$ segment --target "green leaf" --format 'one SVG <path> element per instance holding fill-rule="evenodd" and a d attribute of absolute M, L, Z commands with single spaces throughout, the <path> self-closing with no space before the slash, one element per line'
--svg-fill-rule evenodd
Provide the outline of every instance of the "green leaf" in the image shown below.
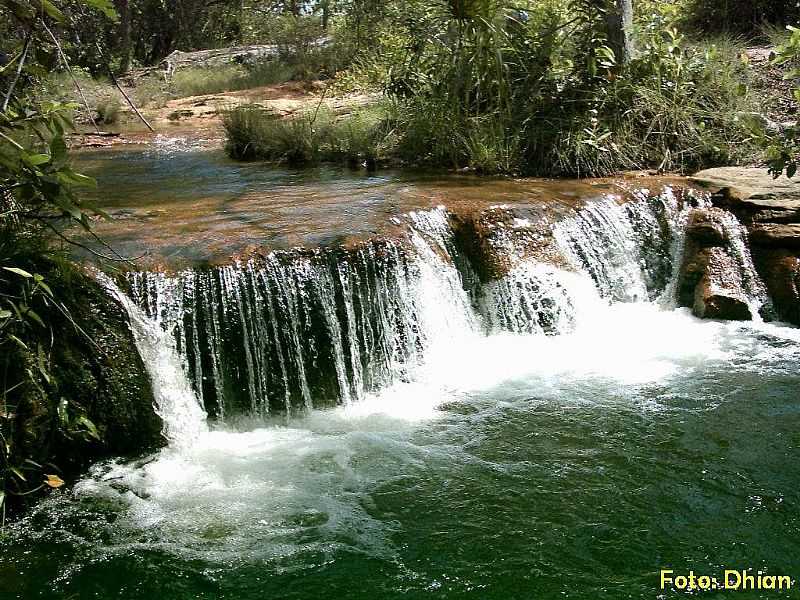
<path fill-rule="evenodd" d="M 67 158 L 67 147 L 64 139 L 62 135 L 57 135 L 51 140 L 50 147 L 50 152 L 53 163 L 63 163 Z"/>
<path fill-rule="evenodd" d="M 83 0 L 83 3 L 88 6 L 100 11 L 108 18 L 115 21 L 118 21 L 118 15 L 111 1 L 109 0 Z"/>
<path fill-rule="evenodd" d="M 29 348 L 21 339 L 16 336 L 10 333 L 9 338 L 9 339 L 17 344 L 23 349 L 25 350 L 29 350 Z"/>
<path fill-rule="evenodd" d="M 39 281 L 38 283 L 37 281 L 37 286 L 42 289 L 45 293 L 45 294 L 51 298 L 54 298 L 54 295 L 51 289 L 48 284 L 47 284 L 43 281 Z"/>
<path fill-rule="evenodd" d="M 76 173 L 70 169 L 62 169 L 57 175 L 60 182 L 66 184 L 89 187 L 97 187 L 97 183 L 95 179 L 82 174 Z"/>
<path fill-rule="evenodd" d="M 6 319 L 11 317 L 13 313 L 11 311 L 5 310 L 0 310 L 0 319 Z"/>
<path fill-rule="evenodd" d="M 61 208 L 65 216 L 71 217 L 77 221 L 82 222 L 83 214 L 81 210 L 74 203 L 69 197 L 62 193 L 61 195 L 53 199 L 54 203 Z"/>
<path fill-rule="evenodd" d="M 50 155 L 46 154 L 26 154 L 28 153 L 22 155 L 22 160 L 28 165 L 33 167 L 48 163 L 51 159 Z"/>
<path fill-rule="evenodd" d="M 84 415 L 82 415 L 78 418 L 78 422 L 83 425 L 86 429 L 88 434 L 92 437 L 98 441 L 101 441 L 101 438 L 97 429 L 95 425 L 89 418 Z"/>
<path fill-rule="evenodd" d="M 60 22 L 64 20 L 64 16 L 62 12 L 48 0 L 40 0 L 42 8 L 46 14 L 55 20 Z"/>
<path fill-rule="evenodd" d="M 27 480 L 23 474 L 18 468 L 14 467 L 10 467 L 10 471 L 15 475 L 21 480 L 23 481 L 27 481 Z"/>
<path fill-rule="evenodd" d="M 44 322 L 38 314 L 33 310 L 29 308 L 26 312 L 25 316 L 30 318 L 39 325 L 44 328 L 46 327 Z"/>
<path fill-rule="evenodd" d="M 3 267 L 3 269 L 10 272 L 18 275 L 25 278 L 32 278 L 33 275 L 26 271 L 20 268 L 14 267 Z"/>

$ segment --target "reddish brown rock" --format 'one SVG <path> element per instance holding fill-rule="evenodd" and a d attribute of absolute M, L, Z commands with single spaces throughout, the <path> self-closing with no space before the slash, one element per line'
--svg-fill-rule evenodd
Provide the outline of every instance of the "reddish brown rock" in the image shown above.
<path fill-rule="evenodd" d="M 700 318 L 727 320 L 751 320 L 754 316 L 751 311 L 742 290 L 742 282 L 738 264 L 723 248 L 715 247 L 702 250 L 698 262 L 703 264 L 704 270 L 694 290 L 693 307 L 693 313 Z"/>
<path fill-rule="evenodd" d="M 725 230 L 721 220 L 721 216 L 722 212 L 718 209 L 695 209 L 690 215 L 688 220 L 686 233 L 688 238 L 695 242 L 701 247 L 724 246 L 727 241 Z"/>
<path fill-rule="evenodd" d="M 774 305 L 777 319 L 800 326 L 800 257 L 797 252 L 786 249 L 753 248 L 753 256 L 757 269 L 766 285 Z"/>
<path fill-rule="evenodd" d="M 749 231 L 750 242 L 755 246 L 761 246 L 770 248 L 791 249 L 800 249 L 800 224 L 761 223 L 752 225 Z"/>
<path fill-rule="evenodd" d="M 693 308 L 694 314 L 700 318 L 727 320 L 750 320 L 753 316 L 743 289 L 741 266 L 733 256 L 729 247 L 730 240 L 725 226 L 726 212 L 718 208 L 699 208 L 692 211 L 688 218 L 686 242 L 677 291 L 679 305 Z"/>

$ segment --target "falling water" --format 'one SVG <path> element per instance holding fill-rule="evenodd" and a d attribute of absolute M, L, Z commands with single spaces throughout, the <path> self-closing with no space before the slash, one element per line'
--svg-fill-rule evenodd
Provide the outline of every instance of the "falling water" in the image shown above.
<path fill-rule="evenodd" d="M 557 224 L 554 229 L 555 238 L 562 251 L 576 269 L 586 272 L 594 281 L 601 295 L 609 300 L 625 302 L 655 300 L 670 287 L 684 240 L 684 228 L 689 208 L 677 198 L 673 190 L 667 187 L 659 195 L 651 196 L 644 190 L 639 192 L 636 200 L 620 204 L 614 197 L 606 197 L 581 208 L 574 217 Z"/>
<path fill-rule="evenodd" d="M 610 196 L 587 204 L 553 227 L 553 237 L 571 270 L 532 259 L 507 248 L 514 257 L 510 270 L 502 278 L 472 287 L 477 278 L 461 255 L 447 211 L 443 207 L 409 213 L 396 222 L 407 232 L 394 239 L 375 239 L 348 247 L 274 252 L 215 269 L 189 270 L 172 275 L 149 272 L 128 275 L 133 299 L 174 343 L 184 371 L 204 406 L 213 416 L 295 414 L 312 408 L 348 404 L 398 382 L 414 382 L 421 368 L 451 354 L 453 348 L 477 336 L 501 332 L 529 335 L 563 335 L 598 317 L 598 307 L 612 302 L 657 301 L 672 309 L 690 205 L 667 188 L 655 197 L 642 190 L 634 200 L 621 204 Z M 736 218 L 730 216 L 729 232 L 752 298 L 765 297 Z"/>
<path fill-rule="evenodd" d="M 206 415 L 183 372 L 181 360 L 176 350 L 173 336 L 166 332 L 154 321 L 146 316 L 118 287 L 113 281 L 101 273 L 95 275 L 114 298 L 120 302 L 129 315 L 132 331 L 139 351 L 150 376 L 156 401 L 156 411 L 164 422 L 164 434 L 174 447 L 189 447 L 207 430 Z"/>
<path fill-rule="evenodd" d="M 207 407 L 220 418 L 230 411 L 265 415 L 274 412 L 288 413 L 316 406 L 345 404 L 392 382 L 412 379 L 414 369 L 440 345 L 478 328 L 470 303 L 448 247 L 453 236 L 444 209 L 408 214 L 409 240 L 381 240 L 364 243 L 353 249 L 278 252 L 208 271 L 187 271 L 172 275 L 147 272 L 128 275 L 134 299 L 162 328 L 174 335 L 186 372 Z"/>
<path fill-rule="evenodd" d="M 747 240 L 747 231 L 734 214 L 724 211 L 720 216 L 725 238 L 728 242 L 729 253 L 736 263 L 737 271 L 741 278 L 741 291 L 754 319 L 760 319 L 761 310 L 769 303 L 769 296 L 765 284 L 757 272 L 752 257 Z"/>

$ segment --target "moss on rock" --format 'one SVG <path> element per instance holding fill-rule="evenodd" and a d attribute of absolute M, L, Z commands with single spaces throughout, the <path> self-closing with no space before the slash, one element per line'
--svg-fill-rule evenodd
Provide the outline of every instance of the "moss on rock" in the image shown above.
<path fill-rule="evenodd" d="M 44 276 L 54 295 L 66 310 L 62 311 L 51 302 L 41 302 L 35 307 L 45 326 L 24 331 L 23 341 L 28 349 L 18 346 L 8 347 L 0 360 L 4 375 L 4 389 L 8 390 L 3 417 L 0 426 L 11 447 L 5 474 L 8 505 L 14 510 L 37 495 L 19 496 L 43 482 L 44 473 L 55 473 L 69 483 L 94 461 L 113 456 L 132 456 L 153 450 L 163 444 L 161 420 L 155 412 L 152 385 L 136 347 L 125 310 L 94 279 L 77 267 L 64 263 L 40 262 L 26 267 Z M 11 471 L 12 467 L 20 471 L 25 480 Z"/>

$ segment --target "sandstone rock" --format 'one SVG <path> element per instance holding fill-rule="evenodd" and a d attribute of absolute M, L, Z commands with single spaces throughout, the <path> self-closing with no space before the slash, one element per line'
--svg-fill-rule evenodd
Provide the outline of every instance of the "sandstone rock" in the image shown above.
<path fill-rule="evenodd" d="M 800 249 L 800 224 L 789 224 L 761 223 L 753 225 L 750 229 L 750 240 L 753 245 L 775 248 L 796 249 Z"/>
<path fill-rule="evenodd" d="M 701 247 L 723 246 L 726 242 L 726 235 L 725 230 L 720 218 L 720 211 L 717 209 L 694 209 L 690 215 L 688 220 L 686 234 Z"/>
<path fill-rule="evenodd" d="M 715 204 L 746 214 L 749 221 L 787 222 L 800 221 L 800 177 L 790 179 L 783 176 L 776 179 L 771 176 L 766 169 L 754 168 L 726 167 L 701 171 L 690 178 L 693 182 L 715 194 Z"/>
<path fill-rule="evenodd" d="M 756 266 L 766 285 L 773 302 L 776 317 L 780 320 L 800 326 L 800 257 L 798 253 L 783 249 L 763 248 L 753 248 L 753 256 Z"/>
<path fill-rule="evenodd" d="M 705 269 L 695 288 L 693 303 L 693 313 L 700 318 L 727 320 L 751 320 L 753 316 L 742 290 L 742 283 L 738 264 L 723 248 L 707 248 L 702 251 Z"/>
<path fill-rule="evenodd" d="M 694 314 L 701 318 L 728 320 L 748 320 L 753 318 L 747 299 L 740 261 L 735 256 L 731 243 L 729 227 L 725 222 L 730 220 L 726 212 L 718 208 L 699 208 L 693 210 L 688 219 L 686 242 L 677 291 L 679 305 L 692 307 Z"/>

